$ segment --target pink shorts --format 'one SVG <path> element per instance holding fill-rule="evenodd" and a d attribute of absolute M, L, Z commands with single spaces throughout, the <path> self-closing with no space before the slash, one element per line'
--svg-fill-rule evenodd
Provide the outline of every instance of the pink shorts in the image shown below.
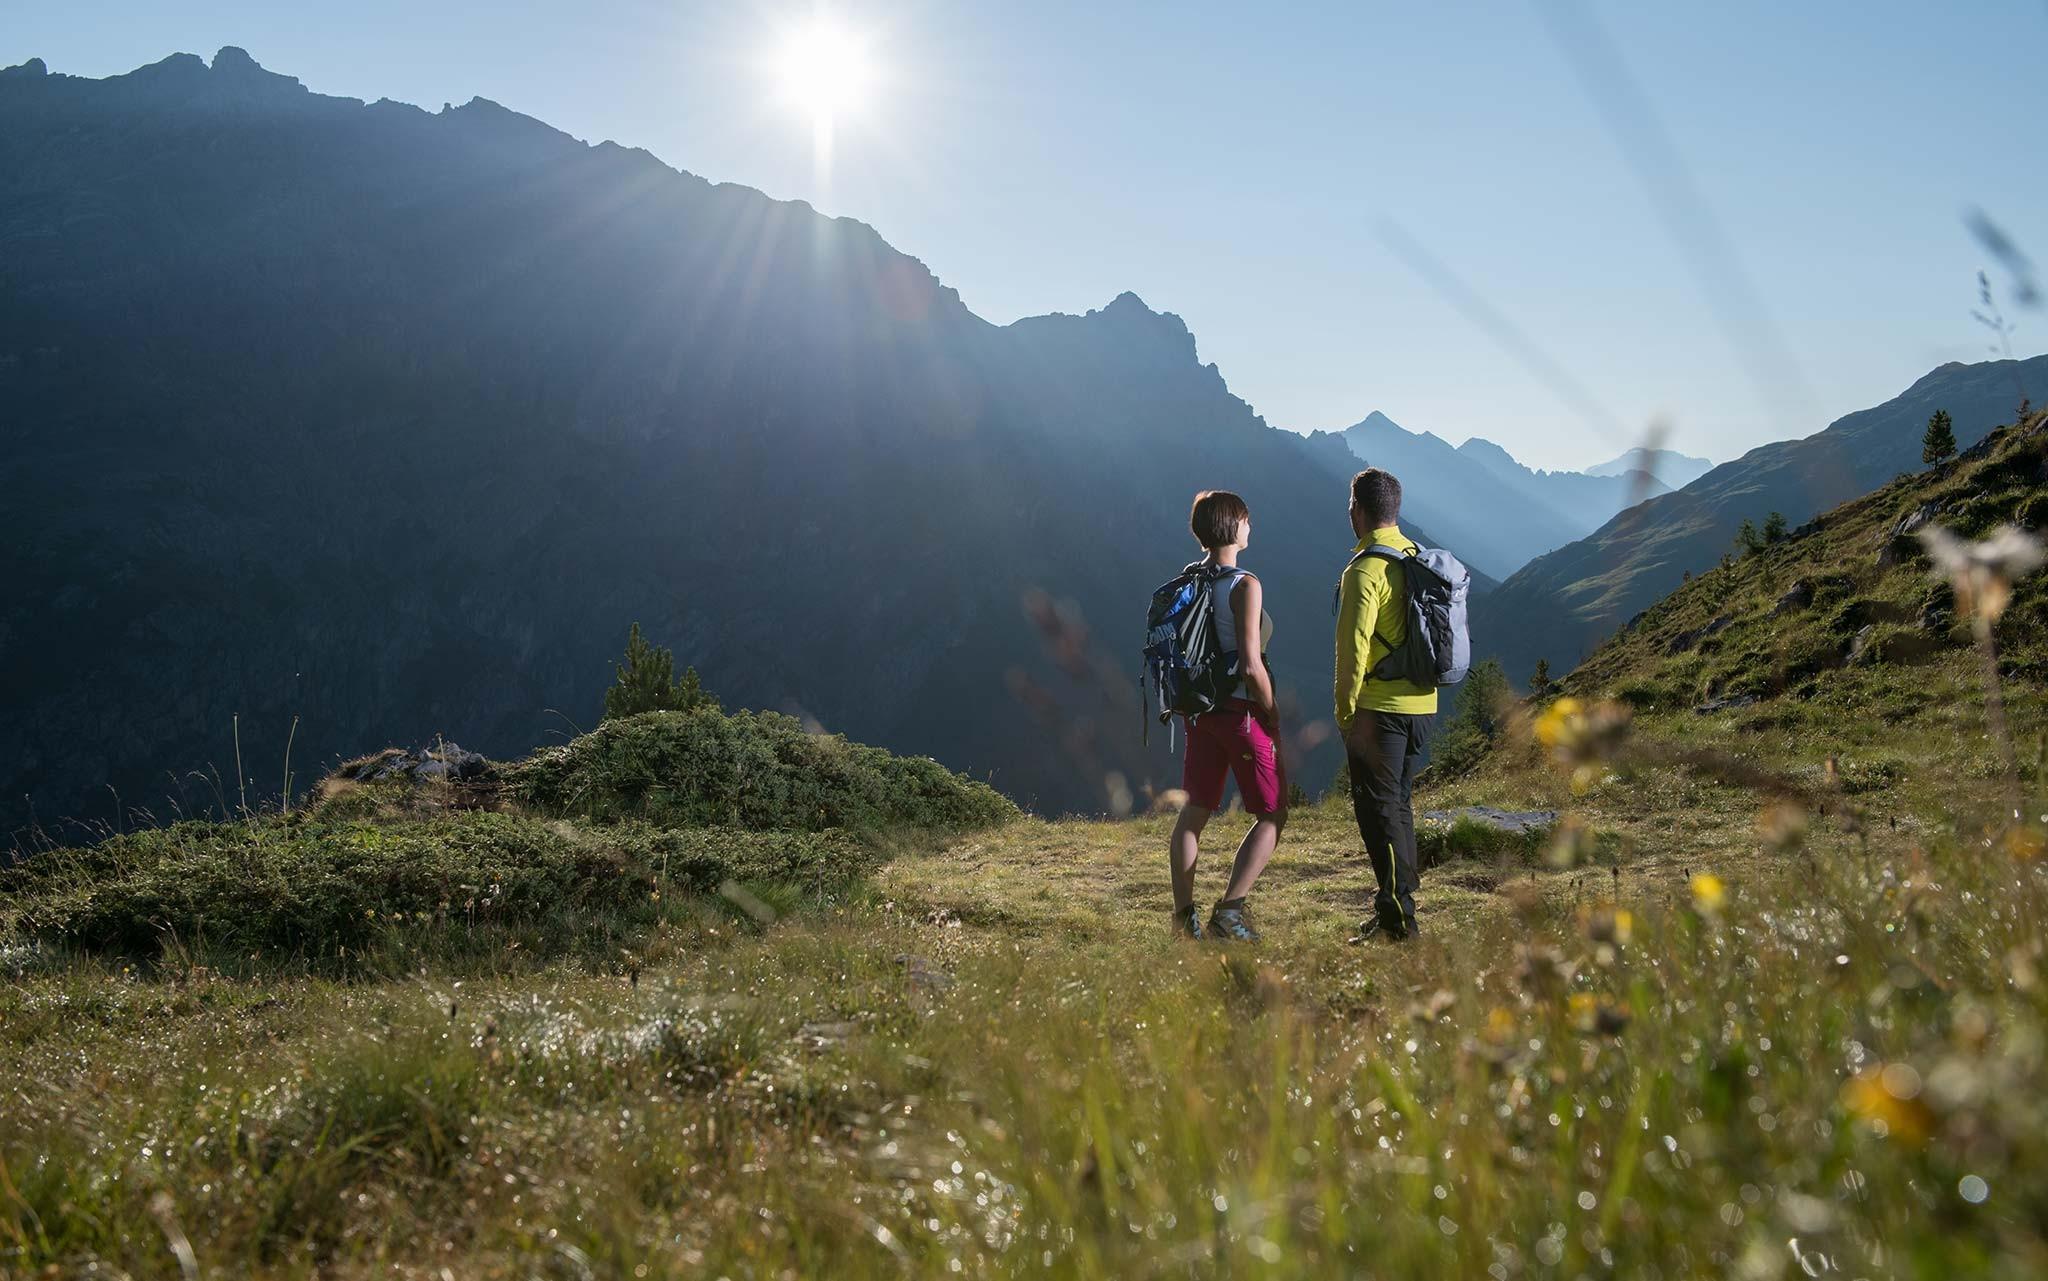
<path fill-rule="evenodd" d="M 1234 773 L 1246 811 L 1259 816 L 1283 810 L 1287 791 L 1284 767 L 1277 744 L 1247 704 L 1232 703 L 1198 717 L 1184 719 L 1187 735 L 1182 784 L 1192 804 L 1213 812 L 1222 808 L 1226 777 Z"/>

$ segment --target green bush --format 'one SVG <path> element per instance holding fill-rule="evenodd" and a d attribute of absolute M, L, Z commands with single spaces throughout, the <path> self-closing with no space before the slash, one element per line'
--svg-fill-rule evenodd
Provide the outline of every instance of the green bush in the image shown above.
<path fill-rule="evenodd" d="M 1417 865 L 1424 870 L 1457 859 L 1490 860 L 1505 857 L 1521 863 L 1534 863 L 1541 852 L 1552 829 L 1539 827 L 1513 832 L 1475 819 L 1468 815 L 1462 815 L 1450 823 L 1426 821 L 1417 824 Z"/>
<path fill-rule="evenodd" d="M 1615 688 L 1613 698 L 1639 711 L 1654 710 L 1673 702 L 1671 690 L 1658 681 L 1645 677 L 1638 677 L 1624 682 Z"/>
<path fill-rule="evenodd" d="M 565 746 L 543 750 L 511 770 L 511 787 L 522 802 L 546 813 L 608 822 L 639 818 L 661 826 L 731 826 L 755 831 L 849 829 L 869 831 L 900 829 L 966 830 L 1001 823 L 1017 815 L 1016 806 L 987 786 L 953 773 L 929 758 L 901 757 L 833 735 L 807 733 L 795 719 L 772 713 L 656 712 L 607 722 Z"/>
<path fill-rule="evenodd" d="M 1787 683 L 1795 683 L 1841 665 L 1845 655 L 1844 646 L 1839 639 L 1827 634 L 1808 634 L 1796 638 L 1787 644 L 1783 657 L 1783 672 Z"/>
<path fill-rule="evenodd" d="M 151 957 L 169 943 L 214 954 L 300 953 L 310 958 L 363 950 L 396 925 L 453 931 L 480 926 L 536 927 L 560 941 L 655 899 L 664 886 L 681 893 L 714 891 L 726 880 L 794 883 L 815 891 L 848 881 L 872 864 L 870 848 L 846 833 L 759 833 L 711 828 L 677 831 L 627 824 L 595 831 L 535 818 L 472 812 L 395 826 L 358 822 L 185 823 L 123 835 L 88 849 L 50 851 L 0 875 L 0 895 L 10 906 L 1 922 L 21 934 L 85 948 Z"/>

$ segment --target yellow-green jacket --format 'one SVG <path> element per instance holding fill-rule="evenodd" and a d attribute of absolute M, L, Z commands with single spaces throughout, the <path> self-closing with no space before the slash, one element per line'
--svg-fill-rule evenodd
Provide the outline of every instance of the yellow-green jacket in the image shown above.
<path fill-rule="evenodd" d="M 1406 553 L 1418 547 L 1395 524 L 1376 529 L 1353 548 L 1354 558 L 1339 583 L 1335 673 L 1335 718 L 1340 732 L 1348 733 L 1358 710 L 1420 715 L 1434 714 L 1438 703 L 1436 687 L 1406 682 L 1373 679 L 1368 673 L 1405 640 L 1407 621 L 1404 570 L 1381 557 L 1356 555 L 1376 542 Z"/>

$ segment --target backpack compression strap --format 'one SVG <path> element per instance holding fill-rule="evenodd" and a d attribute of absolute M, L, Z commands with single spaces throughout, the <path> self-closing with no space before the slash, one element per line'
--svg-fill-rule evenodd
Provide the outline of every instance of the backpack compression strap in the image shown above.
<path fill-rule="evenodd" d="M 1426 570 L 1414 553 L 1404 553 L 1386 544 L 1375 543 L 1356 552 L 1348 561 L 1332 594 L 1332 617 L 1338 616 L 1341 608 L 1341 590 L 1343 575 L 1365 557 L 1374 556 L 1408 567 L 1420 566 Z"/>

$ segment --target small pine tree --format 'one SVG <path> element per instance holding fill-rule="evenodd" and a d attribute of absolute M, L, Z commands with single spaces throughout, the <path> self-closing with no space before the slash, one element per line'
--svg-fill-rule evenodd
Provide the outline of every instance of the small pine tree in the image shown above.
<path fill-rule="evenodd" d="M 614 719 L 657 710 L 688 711 L 707 706 L 716 711 L 718 701 L 703 690 L 694 667 L 687 669 L 681 681 L 674 680 L 672 651 L 648 643 L 636 622 L 631 625 L 623 664 L 615 665 L 616 681 L 606 692 L 604 719 Z"/>
<path fill-rule="evenodd" d="M 1745 556 L 1754 555 L 1762 551 L 1764 544 L 1763 536 L 1752 519 L 1745 517 L 1736 534 L 1735 543 Z"/>
<path fill-rule="evenodd" d="M 1952 428 L 1952 421 L 1947 411 L 1937 409 L 1929 419 L 1923 438 L 1922 462 L 1931 465 L 1940 464 L 1954 455 L 1957 449 L 1957 444 Z"/>
<path fill-rule="evenodd" d="M 1531 700 L 1542 700 L 1549 696 L 1553 687 L 1553 683 L 1547 658 L 1538 658 L 1529 681 L 1530 696 Z"/>
<path fill-rule="evenodd" d="M 1765 545 L 1775 545 L 1784 541 L 1787 535 L 1787 520 L 1781 512 L 1773 511 L 1768 514 L 1762 530 L 1762 537 Z"/>

